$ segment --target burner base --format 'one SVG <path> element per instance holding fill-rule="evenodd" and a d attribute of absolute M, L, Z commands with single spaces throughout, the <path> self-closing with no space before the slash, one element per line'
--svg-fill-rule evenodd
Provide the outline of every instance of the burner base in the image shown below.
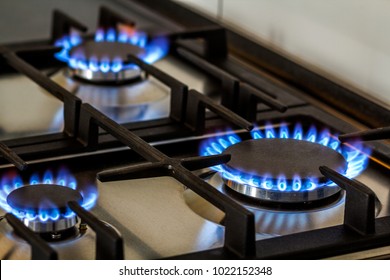
<path fill-rule="evenodd" d="M 124 69 L 118 72 L 109 72 L 93 71 L 89 69 L 74 69 L 70 68 L 66 69 L 65 74 L 66 76 L 85 82 L 92 84 L 96 84 L 109 85 L 117 84 L 119 85 L 131 83 L 141 79 L 141 69 L 134 65 L 134 66 L 130 68 Z"/>
<path fill-rule="evenodd" d="M 26 218 L 22 220 L 25 225 L 33 231 L 39 233 L 47 233 L 54 234 L 73 227 L 77 224 L 77 216 L 73 215 L 75 216 L 64 218 L 66 217 L 53 221 L 50 220 L 46 221 L 42 221 L 39 219 L 30 220 Z"/>
<path fill-rule="evenodd" d="M 284 203 L 300 203 L 316 201 L 332 196 L 340 192 L 341 190 L 338 186 L 325 186 L 321 187 L 308 191 L 280 191 L 270 190 L 249 185 L 243 184 L 230 180 L 225 180 L 224 178 L 225 185 L 234 191 L 238 192 L 239 194 L 263 201 L 269 202 Z"/>

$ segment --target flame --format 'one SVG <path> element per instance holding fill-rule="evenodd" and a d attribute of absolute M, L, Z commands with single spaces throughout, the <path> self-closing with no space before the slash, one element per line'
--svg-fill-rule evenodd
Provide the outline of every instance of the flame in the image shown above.
<path fill-rule="evenodd" d="M 353 178 L 357 176 L 366 168 L 370 154 L 370 150 L 364 147 L 362 143 L 345 144 L 341 145 L 336 135 L 332 135 L 328 129 L 324 129 L 320 131 L 313 125 L 305 132 L 299 122 L 290 130 L 287 123 L 282 123 L 277 127 L 271 124 L 266 124 L 263 130 L 258 128 L 251 131 L 251 135 L 252 139 L 275 138 L 295 139 L 301 141 L 307 141 L 328 147 L 340 153 L 345 159 L 347 163 L 347 169 L 343 175 L 349 178 Z M 287 180 L 282 173 L 275 179 L 269 174 L 260 174 L 256 176 L 241 173 L 225 165 L 218 165 L 211 168 L 219 172 L 223 178 L 245 185 L 248 185 L 268 190 L 296 192 L 301 191 L 310 191 L 322 186 L 336 186 L 331 182 L 320 183 L 316 178 L 301 178 L 296 174 L 291 181 Z M 204 156 L 215 155 L 221 154 L 228 147 L 242 141 L 238 135 L 231 131 L 224 135 L 220 135 L 202 142 L 200 150 L 200 154 Z"/>
<path fill-rule="evenodd" d="M 167 39 L 163 37 L 157 37 L 151 40 L 150 41 L 146 33 L 134 29 L 132 26 L 120 25 L 117 30 L 112 28 L 106 30 L 102 29 L 98 29 L 95 33 L 94 40 L 97 42 L 101 42 L 105 41 L 110 42 L 119 42 L 125 44 L 130 44 L 144 49 L 145 51 L 139 58 L 149 64 L 153 63 L 164 57 L 169 52 L 169 44 Z M 56 58 L 64 62 L 68 63 L 69 67 L 76 69 L 89 70 L 93 72 L 100 71 L 104 73 L 112 72 L 116 73 L 124 69 L 130 69 L 138 67 L 133 64 L 124 62 L 120 59 L 116 58 L 111 61 L 107 58 L 103 58 L 99 61 L 97 58 L 91 57 L 88 61 L 84 59 L 76 58 L 70 56 L 70 50 L 75 47 L 83 43 L 83 40 L 77 31 L 62 37 L 55 42 L 55 46 L 62 47 L 61 51 L 55 54 Z"/>
<path fill-rule="evenodd" d="M 34 211 L 20 211 L 11 207 L 7 202 L 7 196 L 14 190 L 26 185 L 23 181 L 22 177 L 15 172 L 7 172 L 0 180 L 0 207 L 6 211 L 12 213 L 21 219 L 26 219 L 33 221 L 38 219 L 42 222 L 51 221 L 55 221 L 64 217 L 69 218 L 75 215 L 74 212 L 67 208 L 64 213 L 63 213 L 53 205 L 53 208 L 49 210 L 45 209 L 39 209 L 38 212 Z M 71 175 L 67 169 L 61 167 L 55 176 L 51 170 L 46 170 L 42 176 L 37 173 L 32 174 L 28 180 L 28 184 L 33 185 L 41 184 L 58 185 L 70 188 L 79 191 L 83 198 L 82 207 L 87 210 L 91 209 L 96 203 L 98 195 L 94 186 L 83 186 L 83 188 L 79 188 L 75 177 Z M 47 205 L 50 203 L 46 201 L 43 205 Z"/>

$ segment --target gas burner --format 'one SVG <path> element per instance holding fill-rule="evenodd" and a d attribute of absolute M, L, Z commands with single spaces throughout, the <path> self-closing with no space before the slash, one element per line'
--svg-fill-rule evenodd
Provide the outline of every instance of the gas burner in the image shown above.
<path fill-rule="evenodd" d="M 326 180 L 318 170 L 319 166 L 325 165 L 335 170 L 349 178 L 355 177 L 364 170 L 368 159 L 369 151 L 360 144 L 353 145 L 343 145 L 325 129 L 318 133 L 317 128 L 313 126 L 305 133 L 299 123 L 290 132 L 287 124 L 280 124 L 277 132 L 276 126 L 268 125 L 262 130 L 253 130 L 252 139 L 243 141 L 233 133 L 216 137 L 205 141 L 202 146 L 201 155 L 230 154 L 232 159 L 226 164 L 213 167 L 213 169 L 218 171 L 225 185 L 237 192 L 246 196 L 268 202 L 283 203 L 305 203 L 328 198 L 338 193 L 341 189 L 330 181 Z"/>
<path fill-rule="evenodd" d="M 58 232 L 69 229 L 76 225 L 77 219 L 67 205 L 71 201 L 75 201 L 82 204 L 83 198 L 79 192 L 67 187 L 56 185 L 50 185 L 39 184 L 35 185 L 30 185 L 15 189 L 7 196 L 7 203 L 16 211 L 20 213 L 24 213 L 22 220 L 24 224 L 35 232 L 41 233 L 50 232 Z"/>
<path fill-rule="evenodd" d="M 3 175 L 0 179 L 0 205 L 5 211 L 13 214 L 19 218 L 29 228 L 36 233 L 49 235 L 51 239 L 61 239 L 63 235 L 67 237 L 71 231 L 72 233 L 77 222 L 77 216 L 68 206 L 68 202 L 75 201 L 80 204 L 83 208 L 89 210 L 95 205 L 97 198 L 96 186 L 86 184 L 80 187 L 75 179 L 66 168 L 61 168 L 55 176 L 51 171 L 46 171 L 41 178 L 37 173 L 30 176 L 28 183 L 24 182 L 21 176 L 12 171 Z"/>
<path fill-rule="evenodd" d="M 144 49 L 134 45 L 115 41 L 111 42 L 107 41 L 99 42 L 91 41 L 87 41 L 72 48 L 69 53 L 71 58 L 70 62 L 69 75 L 75 77 L 88 81 L 99 82 L 104 82 L 113 81 L 118 82 L 125 81 L 129 81 L 140 77 L 141 73 L 140 69 L 138 67 L 130 65 L 123 69 L 123 62 L 127 60 L 127 55 L 131 54 L 137 56 L 141 56 L 145 51 Z M 82 61 L 89 61 L 89 67 L 86 65 L 82 65 Z"/>
<path fill-rule="evenodd" d="M 149 40 L 147 34 L 137 31 L 132 26 L 122 26 L 118 31 L 112 28 L 106 30 L 98 29 L 93 40 L 84 40 L 79 34 L 75 32 L 56 41 L 55 45 L 63 48 L 60 52 L 56 54 L 56 58 L 67 63 L 69 67 L 68 74 L 73 77 L 92 83 L 126 83 L 140 77 L 141 71 L 139 67 L 133 64 L 127 62 L 127 56 L 131 54 L 140 58 L 147 63 L 151 64 L 165 56 L 168 51 L 168 41 L 162 37 L 156 37 Z"/>

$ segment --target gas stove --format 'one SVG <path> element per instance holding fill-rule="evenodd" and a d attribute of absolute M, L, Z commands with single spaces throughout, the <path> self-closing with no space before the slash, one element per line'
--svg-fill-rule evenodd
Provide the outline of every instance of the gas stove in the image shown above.
<path fill-rule="evenodd" d="M 388 110 L 254 42 L 245 37 L 171 1 L 162 1 L 157 8 L 154 1 L 90 2 L 88 18 L 79 18 L 56 7 L 47 16 L 52 28 L 51 38 L 3 43 L 0 47 L 0 83 L 2 116 L 0 120 L 0 255 L 1 259 L 259 259 L 387 258 L 390 253 L 389 155 L 389 131 L 390 115 Z M 91 18 L 97 18 L 97 25 L 91 25 Z"/>

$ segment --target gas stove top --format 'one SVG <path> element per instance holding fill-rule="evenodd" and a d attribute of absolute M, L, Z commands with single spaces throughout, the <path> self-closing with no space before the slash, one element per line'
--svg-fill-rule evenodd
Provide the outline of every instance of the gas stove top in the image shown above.
<path fill-rule="evenodd" d="M 52 33 L 50 39 L 3 43 L 0 47 L 0 68 L 1 110 L 5 114 L 0 120 L 0 227 L 1 259 L 241 259 L 386 258 L 390 239 L 389 167 L 390 145 L 384 140 L 389 138 L 389 111 L 253 42 L 246 38 L 172 2 L 166 0 L 158 9 L 149 1 L 119 1 L 90 11 L 99 22 L 90 32 L 82 21 L 91 22 L 57 9 L 52 12 Z M 368 109 L 364 117 L 358 109 L 363 107 Z"/>

